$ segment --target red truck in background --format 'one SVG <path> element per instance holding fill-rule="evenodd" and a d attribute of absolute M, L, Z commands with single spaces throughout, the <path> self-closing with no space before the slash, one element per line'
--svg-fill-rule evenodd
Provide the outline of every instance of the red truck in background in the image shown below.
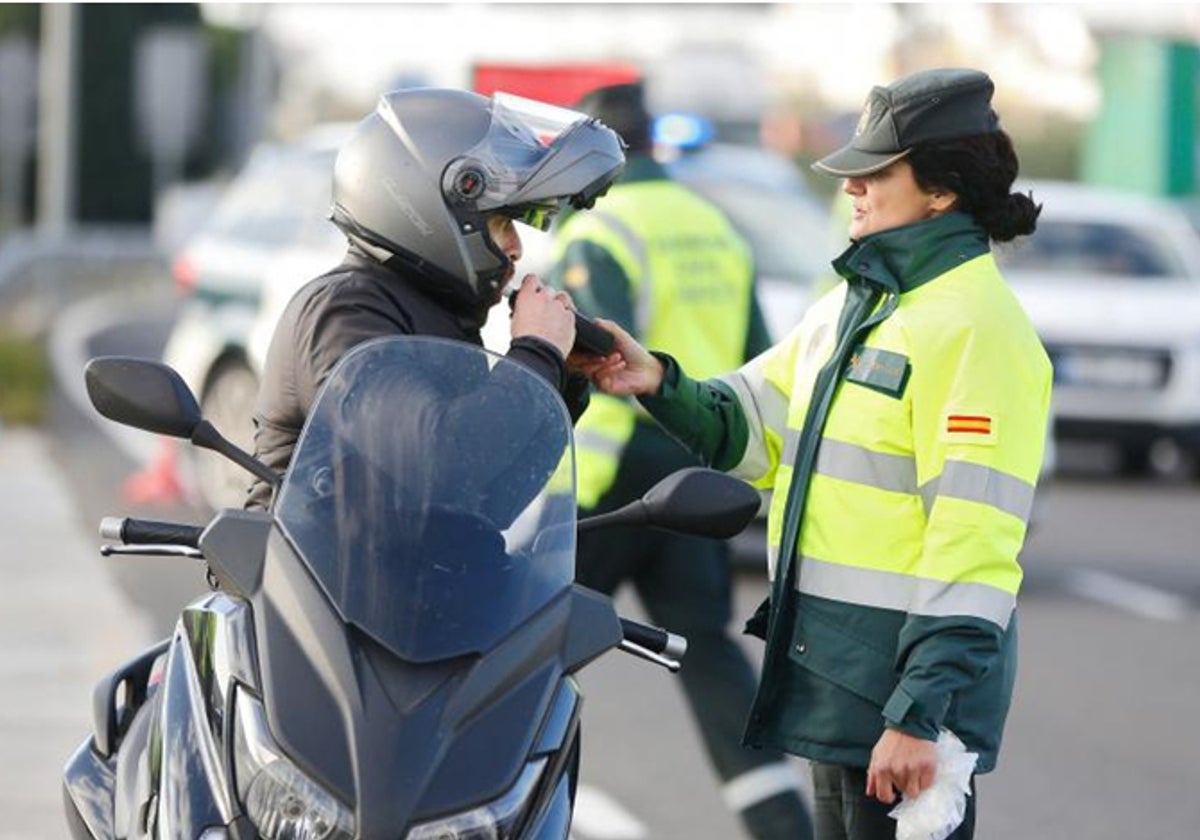
<path fill-rule="evenodd" d="M 634 82 L 643 78 L 640 69 L 632 65 L 607 63 L 585 64 L 586 63 L 533 65 L 498 63 L 481 63 L 474 66 L 472 73 L 472 87 L 478 93 L 487 96 L 500 91 L 560 106 L 572 106 L 587 93 L 602 86 Z"/>

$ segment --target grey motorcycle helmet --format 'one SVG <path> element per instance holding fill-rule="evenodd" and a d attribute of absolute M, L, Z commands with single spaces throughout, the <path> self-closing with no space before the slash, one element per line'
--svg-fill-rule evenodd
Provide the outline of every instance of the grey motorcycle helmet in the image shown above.
<path fill-rule="evenodd" d="M 511 263 L 487 232 L 487 217 L 495 211 L 544 230 L 566 201 L 578 208 L 590 207 L 621 173 L 624 165 L 623 145 L 617 134 L 586 114 L 502 93 L 488 97 L 462 90 L 426 88 L 395 91 L 382 96 L 374 112 L 361 121 L 337 155 L 334 172 L 331 218 L 347 235 L 379 260 L 417 274 L 435 292 L 470 311 L 484 310 L 496 301 Z"/>

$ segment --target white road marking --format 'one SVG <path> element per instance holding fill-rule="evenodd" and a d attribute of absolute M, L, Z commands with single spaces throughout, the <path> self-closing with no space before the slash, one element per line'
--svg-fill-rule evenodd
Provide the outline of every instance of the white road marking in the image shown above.
<path fill-rule="evenodd" d="M 649 836 L 645 825 L 620 805 L 616 800 L 600 789 L 580 784 L 577 790 L 571 834 L 590 840 L 643 840 Z"/>
<path fill-rule="evenodd" d="M 1066 580 L 1066 588 L 1076 595 L 1144 617 L 1164 621 L 1178 621 L 1186 617 L 1192 610 L 1188 600 L 1174 594 L 1116 575 L 1096 570 L 1080 570 L 1069 575 Z"/>
<path fill-rule="evenodd" d="M 795 792 L 803 789 L 801 777 L 796 768 L 788 761 L 784 760 L 755 768 L 741 774 L 725 783 L 722 789 L 722 794 L 727 806 L 734 812 L 744 811 L 768 799 L 785 792 Z"/>

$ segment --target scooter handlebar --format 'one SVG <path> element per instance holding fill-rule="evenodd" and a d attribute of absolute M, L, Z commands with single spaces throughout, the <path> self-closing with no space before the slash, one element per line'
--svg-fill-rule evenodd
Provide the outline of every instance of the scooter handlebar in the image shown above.
<path fill-rule="evenodd" d="M 672 659 L 680 659 L 685 655 L 687 648 L 687 640 L 683 637 L 659 628 L 633 621 L 625 618 L 620 619 L 625 640 L 633 643 L 653 653 L 663 655 Z"/>
<path fill-rule="evenodd" d="M 179 545 L 197 548 L 200 536 L 204 529 L 199 526 L 132 518 L 105 517 L 100 523 L 100 534 L 102 538 L 128 544 L 153 545 Z"/>

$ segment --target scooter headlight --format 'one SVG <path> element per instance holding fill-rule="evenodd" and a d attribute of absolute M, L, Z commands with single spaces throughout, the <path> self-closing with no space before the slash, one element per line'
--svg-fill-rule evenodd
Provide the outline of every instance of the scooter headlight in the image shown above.
<path fill-rule="evenodd" d="M 533 799 L 546 759 L 540 759 L 527 764 L 514 786 L 499 798 L 472 810 L 415 826 L 406 834 L 406 840 L 510 840 Z"/>
<path fill-rule="evenodd" d="M 355 832 L 353 813 L 320 785 L 305 774 L 285 757 L 270 735 L 262 704 L 242 690 L 236 693 L 234 716 L 234 774 L 239 798 L 246 814 L 264 840 L 351 840 Z"/>

